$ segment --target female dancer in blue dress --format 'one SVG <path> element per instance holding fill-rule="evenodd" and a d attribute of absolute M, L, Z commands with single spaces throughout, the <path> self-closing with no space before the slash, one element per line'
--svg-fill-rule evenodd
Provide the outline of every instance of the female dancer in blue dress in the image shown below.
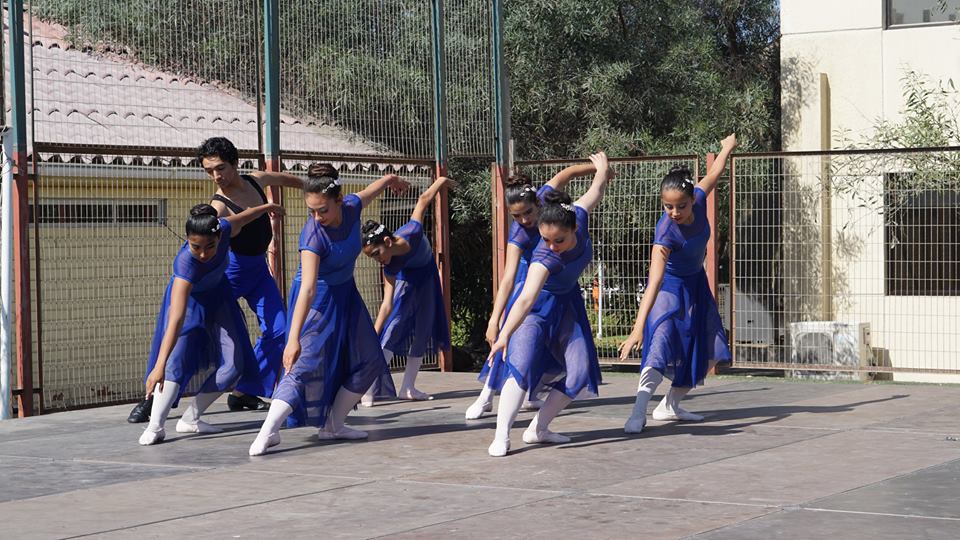
<path fill-rule="evenodd" d="M 513 219 L 509 232 L 504 270 L 487 327 L 485 336 L 488 342 L 492 346 L 511 307 L 520 293 L 534 249 L 540 239 L 537 222 L 544 195 L 555 190 L 563 190 L 573 178 L 595 173 L 595 168 L 591 163 L 568 166 L 560 171 L 538 190 L 533 187 L 530 178 L 521 173 L 512 175 L 505 183 L 505 198 L 508 210 Z M 485 364 L 479 378 L 485 384 L 476 401 L 465 411 L 466 420 L 473 420 L 492 410 L 494 389 L 502 386 L 504 373 L 502 361 Z M 538 400 L 524 402 L 524 409 L 536 409 L 543 403 Z"/>
<path fill-rule="evenodd" d="M 487 452 L 493 457 L 505 456 L 510 448 L 509 432 L 525 397 L 542 383 L 550 384 L 553 388 L 522 437 L 527 444 L 568 442 L 569 438 L 549 431 L 549 424 L 582 390 L 596 396 L 601 377 L 597 355 L 578 279 L 592 259 L 592 244 L 588 231 L 588 215 L 601 201 L 611 174 L 606 156 L 601 153 L 589 156 L 597 172 L 588 191 L 573 204 L 567 193 L 556 191 L 546 194 L 538 222 L 541 239 L 533 255 L 522 291 L 513 306 L 493 346 L 488 361 L 492 362 L 502 352 L 509 373 L 501 389 L 495 437 Z"/>
<path fill-rule="evenodd" d="M 285 307 L 278 287 L 267 266 L 266 254 L 273 236 L 269 216 L 261 215 L 242 230 L 230 243 L 229 261 L 226 274 L 235 298 L 245 300 L 257 317 L 261 333 L 254 346 L 259 370 L 241 378 L 236 389 L 228 396 L 227 405 L 232 410 L 265 410 L 269 405 L 256 396 L 270 397 L 280 374 L 286 321 Z M 302 180 L 292 174 L 255 171 L 242 175 L 237 171 L 239 158 L 237 148 L 227 138 L 215 137 L 202 142 L 197 151 L 199 162 L 218 188 L 211 203 L 221 217 L 239 213 L 248 208 L 267 203 L 265 189 L 270 186 L 302 187 Z M 128 421 L 132 423 L 148 421 L 152 400 L 146 400 L 137 405 L 129 415 Z"/>
<path fill-rule="evenodd" d="M 220 430 L 200 420 L 201 414 L 225 391 L 232 389 L 243 374 L 256 370 L 256 364 L 242 312 L 232 295 L 225 275 L 231 236 L 237 236 L 245 224 L 268 212 L 282 214 L 284 208 L 273 204 L 263 204 L 225 218 L 218 218 L 216 210 L 210 205 L 202 204 L 194 207 L 186 224 L 187 241 L 180 249 L 173 263 L 173 275 L 167 287 L 157 322 L 145 385 L 147 398 L 155 394 L 149 423 L 139 440 L 140 445 L 152 445 L 165 439 L 164 423 L 169 412 L 190 380 L 197 374 L 207 375 L 194 400 L 178 421 L 175 431 L 183 433 L 212 433 Z"/>
<path fill-rule="evenodd" d="M 439 177 L 420 195 L 408 222 L 392 233 L 381 224 L 371 220 L 367 221 L 362 230 L 363 253 L 383 264 L 384 284 L 383 299 L 375 324 L 389 371 L 368 390 L 361 403 L 371 406 L 379 388 L 390 386 L 389 362 L 396 355 L 406 356 L 406 367 L 397 397 L 406 400 L 430 400 L 431 396 L 414 388 L 423 356 L 450 348 L 449 324 L 438 272 L 431 246 L 423 231 L 423 217 L 441 189 L 454 187 L 453 181 L 446 177 Z"/>
<path fill-rule="evenodd" d="M 706 198 L 714 188 L 725 167 L 726 160 L 736 146 L 736 135 L 730 135 L 721 142 L 722 148 L 711 168 L 699 183 L 695 183 L 687 167 L 673 167 L 660 184 L 664 212 L 657 224 L 647 284 L 632 333 L 620 348 L 621 359 L 625 359 L 642 343 L 642 359 L 639 385 L 633 410 L 623 429 L 628 433 L 640 433 L 645 426 L 648 401 L 665 376 L 672 379 L 672 386 L 653 413 L 653 419 L 661 421 L 701 421 L 703 417 L 682 409 L 679 403 L 694 386 L 702 383 L 707 373 L 717 361 L 728 360 L 730 355 L 722 322 L 703 267 L 706 243 L 710 235 L 710 225 L 707 219 Z"/>
<path fill-rule="evenodd" d="M 279 426 L 292 414 L 294 425 L 309 424 L 318 427 L 319 439 L 366 439 L 367 433 L 344 426 L 346 417 L 373 382 L 387 370 L 372 322 L 353 278 L 355 263 L 361 249 L 360 211 L 389 187 L 399 191 L 408 185 L 394 174 L 384 175 L 359 193 L 342 196 L 337 169 L 328 164 L 312 164 L 308 170 L 308 178 L 304 185 L 304 200 L 310 212 L 300 235 L 300 266 L 291 286 L 286 345 L 283 356 L 285 374 L 276 389 L 265 421 L 249 450 L 249 455 L 261 455 L 280 442 Z M 393 393 L 392 385 L 385 392 Z"/>

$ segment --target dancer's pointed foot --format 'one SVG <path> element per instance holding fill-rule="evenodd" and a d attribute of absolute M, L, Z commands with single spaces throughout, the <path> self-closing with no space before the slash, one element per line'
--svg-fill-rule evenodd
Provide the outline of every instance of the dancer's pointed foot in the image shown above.
<path fill-rule="evenodd" d="M 420 391 L 415 388 L 411 388 L 409 389 L 400 389 L 398 392 L 398 398 L 402 400 L 422 401 L 433 400 L 434 398 L 433 396 Z"/>
<path fill-rule="evenodd" d="M 175 428 L 177 433 L 197 433 L 206 434 L 221 433 L 223 430 L 201 420 L 197 420 L 196 422 L 188 422 L 181 418 L 178 421 Z"/>
<path fill-rule="evenodd" d="M 466 409 L 465 418 L 468 420 L 475 420 L 481 418 L 483 414 L 492 411 L 492 402 L 478 399 Z"/>
<path fill-rule="evenodd" d="M 506 456 L 509 451 L 510 447 L 509 439 L 502 441 L 494 440 L 491 444 L 488 449 L 488 454 L 493 457 L 502 457 Z"/>
<path fill-rule="evenodd" d="M 271 433 L 266 436 L 263 436 L 259 434 L 249 449 L 249 456 L 257 456 L 264 455 L 267 451 L 268 448 L 278 445 L 281 441 L 281 435 L 276 431 L 275 433 Z"/>
<path fill-rule="evenodd" d="M 638 434 L 642 432 L 646 423 L 646 414 L 632 415 L 625 424 L 623 432 L 630 434 Z"/>
<path fill-rule="evenodd" d="M 533 430 L 528 428 L 523 434 L 523 441 L 528 444 L 561 444 L 570 442 L 570 437 L 547 430 Z"/>
<path fill-rule="evenodd" d="M 148 426 L 146 430 L 141 434 L 138 443 L 145 446 L 161 443 L 165 438 L 165 431 L 163 427 L 156 429 L 154 429 Z"/>
<path fill-rule="evenodd" d="M 658 421 L 681 421 L 698 422 L 704 420 L 703 416 L 685 410 L 679 407 L 669 408 L 662 403 L 652 412 L 652 417 Z"/>

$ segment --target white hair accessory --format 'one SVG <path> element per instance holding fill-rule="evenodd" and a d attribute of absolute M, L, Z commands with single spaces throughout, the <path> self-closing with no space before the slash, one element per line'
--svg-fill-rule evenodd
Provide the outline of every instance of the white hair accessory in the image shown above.
<path fill-rule="evenodd" d="M 385 230 L 385 226 L 382 224 L 378 225 L 380 226 L 371 234 L 382 234 Z"/>
<path fill-rule="evenodd" d="M 338 178 L 331 177 L 327 177 L 330 179 L 330 184 L 321 191 L 324 193 L 326 193 L 336 187 L 339 187 L 341 184 Z"/>
<path fill-rule="evenodd" d="M 683 179 L 684 182 L 691 185 L 694 185 L 694 181 L 690 178 L 688 177 Z"/>
<path fill-rule="evenodd" d="M 565 210 L 570 212 L 574 212 L 574 206 L 570 204 L 564 203 L 560 203 L 560 206 Z"/>
<path fill-rule="evenodd" d="M 527 193 L 536 193 L 537 190 L 532 187 L 532 186 L 528 184 L 523 186 L 523 191 Z"/>
<path fill-rule="evenodd" d="M 212 228 L 210 232 L 212 233 L 216 233 L 220 231 L 221 227 L 219 220 L 218 220 L 214 226 Z"/>

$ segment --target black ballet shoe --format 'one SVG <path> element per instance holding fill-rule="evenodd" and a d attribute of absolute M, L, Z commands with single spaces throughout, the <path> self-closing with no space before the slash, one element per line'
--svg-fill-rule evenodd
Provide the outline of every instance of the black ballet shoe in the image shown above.
<path fill-rule="evenodd" d="M 127 419 L 128 423 L 144 423 L 149 421 L 151 411 L 153 402 L 153 397 L 152 395 L 146 400 L 142 401 L 135 406 L 130 413 Z"/>
<path fill-rule="evenodd" d="M 244 394 L 237 396 L 230 394 L 227 399 L 228 408 L 232 411 L 240 411 L 245 409 L 252 410 L 269 410 L 269 404 L 259 398 L 260 397 Z"/>

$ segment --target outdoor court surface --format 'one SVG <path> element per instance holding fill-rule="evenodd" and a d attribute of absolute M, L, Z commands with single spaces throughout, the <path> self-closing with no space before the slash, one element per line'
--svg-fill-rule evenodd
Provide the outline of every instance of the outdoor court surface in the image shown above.
<path fill-rule="evenodd" d="M 717 378 L 692 393 L 686 408 L 708 416 L 701 424 L 665 424 L 651 421 L 645 433 L 625 438 L 621 427 L 631 408 L 637 375 L 608 374 L 599 399 L 574 403 L 552 426 L 574 438 L 571 443 L 554 447 L 524 445 L 519 435 L 534 413 L 522 412 L 512 435 L 514 452 L 506 458 L 489 458 L 485 451 L 493 435 L 494 415 L 466 423 L 462 413 L 479 390 L 472 374 L 423 373 L 418 386 L 437 395 L 433 402 L 384 404 L 352 414 L 348 424 L 371 431 L 366 442 L 318 442 L 311 428 L 283 431 L 283 443 L 265 457 L 249 458 L 246 451 L 265 413 L 229 413 L 221 401 L 206 419 L 227 429 L 218 435 L 178 435 L 168 420 L 168 441 L 151 448 L 135 444 L 143 426 L 125 423 L 129 405 L 62 413 L 0 424 L 0 538 L 479 538 L 657 538 L 760 539 L 783 538 L 960 538 L 960 390 L 960 386 L 818 383 L 742 378 Z"/>

